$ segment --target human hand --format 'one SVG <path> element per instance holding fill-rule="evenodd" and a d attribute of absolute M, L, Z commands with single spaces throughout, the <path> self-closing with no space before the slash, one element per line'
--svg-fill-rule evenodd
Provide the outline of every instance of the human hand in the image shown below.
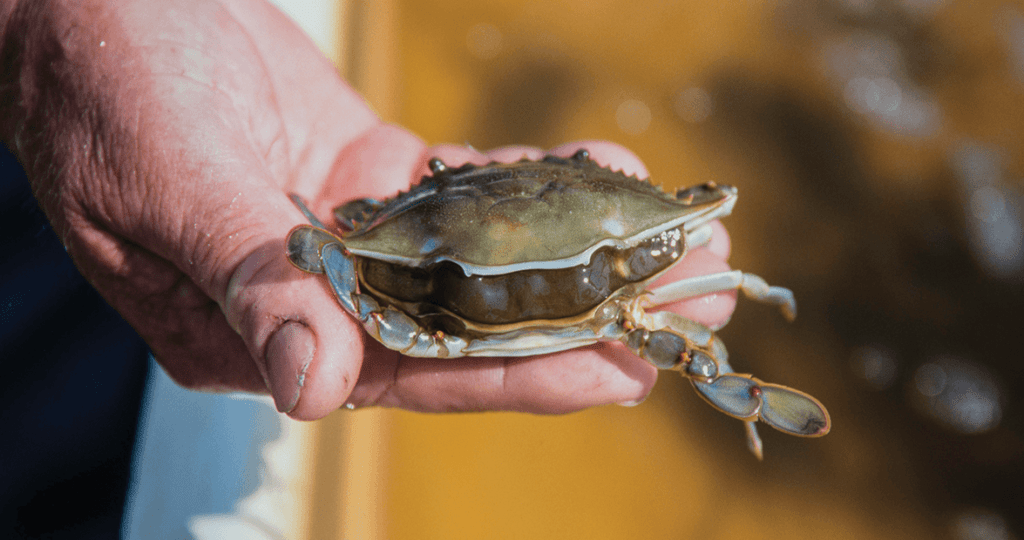
<path fill-rule="evenodd" d="M 279 409 L 301 420 L 322 417 L 345 403 L 436 411 L 501 409 L 556 413 L 607 403 L 636 401 L 649 393 L 657 371 L 616 343 L 530 358 L 419 359 L 403 357 L 370 339 L 340 307 L 322 280 L 295 270 L 284 257 L 283 236 L 304 219 L 285 194 L 302 193 L 322 216 L 339 202 L 358 197 L 386 198 L 427 173 L 426 161 L 435 155 L 451 165 L 541 157 L 538 148 L 502 148 L 484 154 L 455 145 L 429 148 L 404 129 L 382 124 L 296 26 L 267 3 L 257 0 L 130 0 L 114 3 L 98 0 L 8 0 L 0 6 L 6 29 L 1 42 L 0 114 L 3 138 L 26 167 L 36 196 L 81 272 L 142 336 L 171 377 L 187 388 L 271 392 Z M 691 253 L 671 273 L 675 278 L 724 270 L 730 242 L 718 224 L 712 243 Z M 586 142 L 555 148 L 552 153 L 565 156 L 584 146 L 599 163 L 646 177 L 647 172 L 636 156 L 610 143 Z M 710 325 L 724 322 L 733 309 L 735 294 L 689 300 L 671 308 Z"/>

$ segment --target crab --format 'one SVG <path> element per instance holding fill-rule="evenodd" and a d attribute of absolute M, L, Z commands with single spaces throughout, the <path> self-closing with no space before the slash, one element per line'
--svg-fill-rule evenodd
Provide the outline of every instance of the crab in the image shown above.
<path fill-rule="evenodd" d="M 775 305 L 789 321 L 797 314 L 792 291 L 769 285 L 759 276 L 736 270 L 689 278 L 652 289 L 651 284 L 695 247 L 707 244 L 712 236 L 711 222 L 730 213 L 738 197 L 736 188 L 711 182 L 669 193 L 650 183 L 598 165 L 581 149 L 568 159 L 550 155 L 539 160 L 450 167 L 437 158 L 428 161 L 431 173 L 407 191 L 387 200 L 357 199 L 335 209 L 336 229 L 323 224 L 296 194 L 290 197 L 313 225 L 298 225 L 287 235 L 287 259 L 301 271 L 325 275 L 340 304 L 374 338 L 389 348 L 414 357 L 525 356 L 542 354 L 617 340 L 660 369 L 676 370 L 689 379 L 699 395 L 716 409 L 745 423 L 749 449 L 760 459 L 764 448 L 754 423 L 758 419 L 781 431 L 803 437 L 820 437 L 830 430 L 830 417 L 821 402 L 803 392 L 732 371 L 724 344 L 712 329 L 669 311 L 647 311 L 651 307 L 718 291 L 739 290 L 753 300 Z"/>

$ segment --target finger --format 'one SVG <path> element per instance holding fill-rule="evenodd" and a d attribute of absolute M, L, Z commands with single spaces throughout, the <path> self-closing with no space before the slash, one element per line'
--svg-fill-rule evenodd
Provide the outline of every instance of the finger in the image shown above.
<path fill-rule="evenodd" d="M 237 165 L 258 162 L 253 159 L 237 159 L 228 168 L 212 164 L 201 172 L 206 178 L 175 179 L 180 170 L 158 164 L 161 177 L 177 189 L 153 194 L 161 217 L 146 219 L 146 211 L 126 211 L 111 221 L 119 230 L 97 227 L 74 227 L 74 254 L 88 276 L 147 341 L 159 361 L 176 381 L 192 389 L 270 391 L 280 411 L 292 411 L 308 378 L 319 382 L 294 415 L 308 418 L 322 416 L 344 401 L 357 379 L 360 362 L 363 337 L 359 328 L 333 305 L 322 281 L 311 279 L 292 268 L 284 255 L 284 234 L 304 218 L 281 191 L 274 189 L 261 168 Z M 169 228 L 166 217 L 176 210 L 188 227 Z M 345 357 L 328 359 L 323 351 L 351 351 Z M 140 246 L 153 246 L 163 253 L 153 253 Z"/>
<path fill-rule="evenodd" d="M 618 344 L 606 343 L 591 347 L 552 354 L 515 358 L 477 358 L 431 359 L 403 357 L 376 362 L 369 360 L 357 387 L 350 399 L 351 406 L 377 405 L 429 412 L 504 410 L 549 414 L 559 414 L 612 403 L 638 403 L 649 393 L 657 378 L 657 370 Z"/>
<path fill-rule="evenodd" d="M 480 151 L 468 146 L 445 144 L 440 144 L 432 146 L 426 150 L 421 168 L 417 171 L 419 174 L 416 179 L 422 176 L 432 174 L 427 164 L 428 160 L 432 158 L 439 158 L 448 166 L 456 167 L 468 163 L 472 163 L 476 165 L 484 165 L 494 160 L 494 158 Z"/>
<path fill-rule="evenodd" d="M 650 174 L 641 160 L 631 151 L 620 145 L 606 141 L 594 140 L 580 141 L 564 144 L 551 149 L 550 153 L 563 157 L 570 156 L 580 149 L 585 149 L 590 153 L 590 157 L 600 165 L 616 171 L 620 171 L 627 176 L 635 176 L 640 179 L 648 178 Z"/>
<path fill-rule="evenodd" d="M 358 380 L 365 336 L 358 324 L 340 309 L 325 281 L 319 276 L 304 274 L 287 262 L 281 232 L 278 238 L 251 253 L 237 266 L 227 289 L 225 311 L 227 318 L 248 346 L 250 353 L 260 367 L 278 409 L 300 419 L 318 419 L 336 409 L 346 399 Z M 290 222 L 299 223 L 302 216 L 295 216 Z"/>
<path fill-rule="evenodd" d="M 703 247 L 717 257 L 723 260 L 728 260 L 731 254 L 731 241 L 728 233 L 724 225 L 720 221 L 716 220 L 710 224 L 712 228 L 712 236 L 708 244 Z"/>
<path fill-rule="evenodd" d="M 535 161 L 542 159 L 547 153 L 542 149 L 535 147 L 519 145 L 511 145 L 492 149 L 485 152 L 486 156 L 492 161 L 503 163 L 514 163 L 524 159 Z"/>
<path fill-rule="evenodd" d="M 456 166 L 466 163 L 482 165 L 492 161 L 503 163 L 513 163 L 523 159 L 538 160 L 549 154 L 567 158 L 582 148 L 588 150 L 591 158 L 600 165 L 617 171 L 621 171 L 628 176 L 635 175 L 639 178 L 645 178 L 650 175 L 642 162 L 634 153 L 619 145 L 607 141 L 591 140 L 563 144 L 546 151 L 537 147 L 518 145 L 500 147 L 481 152 L 469 147 L 445 144 L 432 146 L 426 152 L 427 158 L 439 156 L 447 165 Z M 423 171 L 428 171 L 424 163 Z"/>
<path fill-rule="evenodd" d="M 333 223 L 330 213 L 333 208 L 351 200 L 368 197 L 382 200 L 394 196 L 400 191 L 407 191 L 412 183 L 429 171 L 426 164 L 430 154 L 422 141 L 407 131 L 395 126 L 383 124 L 367 131 L 344 148 L 339 154 L 325 182 L 319 188 L 319 192 L 298 192 L 313 204 L 313 210 L 327 223 Z M 472 156 L 477 156 L 475 152 L 470 151 Z"/>

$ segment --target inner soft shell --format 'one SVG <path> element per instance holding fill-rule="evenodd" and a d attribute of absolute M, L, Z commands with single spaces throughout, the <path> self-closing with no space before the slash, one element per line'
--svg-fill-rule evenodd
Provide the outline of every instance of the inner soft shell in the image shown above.
<path fill-rule="evenodd" d="M 436 313 L 432 306 L 440 307 L 478 324 L 499 325 L 539 319 L 558 319 L 575 316 L 591 310 L 623 286 L 646 280 L 672 265 L 684 252 L 683 231 L 678 228 L 666 231 L 631 248 L 623 249 L 608 247 L 597 250 L 587 264 L 561 269 L 528 270 L 493 276 L 466 276 L 459 265 L 446 261 L 423 268 L 409 267 L 367 258 L 360 258 L 360 276 L 364 284 L 394 299 L 417 305 L 418 314 Z"/>

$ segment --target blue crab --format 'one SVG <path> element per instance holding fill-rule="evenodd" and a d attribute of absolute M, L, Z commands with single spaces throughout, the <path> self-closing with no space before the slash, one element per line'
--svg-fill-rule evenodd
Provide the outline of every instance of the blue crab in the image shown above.
<path fill-rule="evenodd" d="M 358 199 L 336 208 L 337 229 L 323 224 L 295 194 L 292 199 L 313 225 L 297 225 L 287 237 L 287 257 L 301 271 L 325 275 L 342 308 L 358 320 L 369 334 L 389 348 L 416 357 L 507 356 L 537 355 L 616 340 L 659 368 L 679 371 L 705 400 L 721 412 L 744 421 L 750 450 L 761 459 L 763 446 L 753 421 L 758 419 L 783 432 L 806 437 L 822 436 L 830 430 L 829 414 L 818 400 L 800 391 L 733 372 L 723 343 L 710 328 L 671 312 L 648 312 L 645 308 L 717 291 L 739 290 L 752 299 L 777 306 L 789 321 L 796 316 L 795 300 L 790 290 L 768 285 L 762 278 L 738 270 L 685 279 L 654 289 L 649 284 L 683 258 L 689 249 L 706 244 L 711 238 L 711 221 L 729 214 L 738 198 L 736 188 L 709 182 L 670 194 L 649 183 L 597 165 L 583 149 L 570 158 L 550 156 L 535 161 L 450 168 L 437 158 L 428 163 L 432 172 L 409 190 L 388 200 Z"/>

